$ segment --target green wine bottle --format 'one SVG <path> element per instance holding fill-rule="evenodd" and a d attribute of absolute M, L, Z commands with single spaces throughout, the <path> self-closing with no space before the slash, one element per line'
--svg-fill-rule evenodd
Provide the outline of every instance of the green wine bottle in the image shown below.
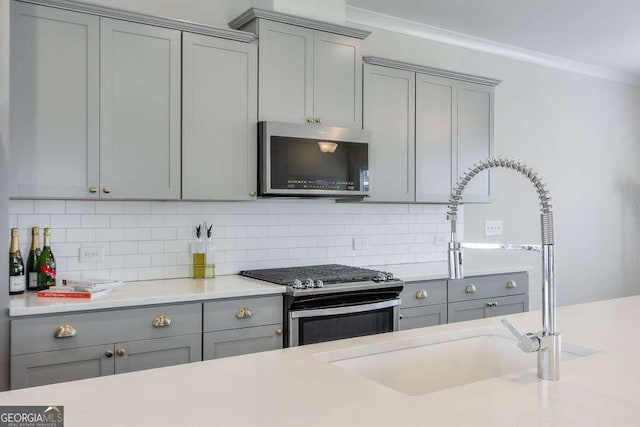
<path fill-rule="evenodd" d="M 44 242 L 42 251 L 39 258 L 38 290 L 43 290 L 56 285 L 56 265 L 54 256 L 50 246 L 50 228 L 44 228 Z"/>
<path fill-rule="evenodd" d="M 17 228 L 11 228 L 11 243 L 9 257 L 9 293 L 12 295 L 24 293 L 25 289 L 25 285 L 24 266 L 18 243 L 19 232 Z"/>
<path fill-rule="evenodd" d="M 39 227 L 32 227 L 32 243 L 30 251 L 28 256 L 26 269 L 27 271 L 27 290 L 34 291 L 38 290 L 38 281 L 39 263 L 39 259 L 41 254 L 39 240 Z"/>

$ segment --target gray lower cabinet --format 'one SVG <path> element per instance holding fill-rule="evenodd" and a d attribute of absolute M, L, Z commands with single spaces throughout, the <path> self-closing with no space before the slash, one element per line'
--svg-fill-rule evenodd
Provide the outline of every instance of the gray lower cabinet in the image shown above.
<path fill-rule="evenodd" d="M 202 350 L 202 303 L 183 303 L 148 307 L 20 318 L 11 321 L 11 388 L 17 388 L 54 383 L 191 362 L 201 360 Z"/>
<path fill-rule="evenodd" d="M 205 303 L 203 309 L 203 359 L 206 360 L 237 355 L 282 348 L 283 344 L 282 317 L 282 295 L 260 297 L 227 299 Z"/>
<path fill-rule="evenodd" d="M 434 280 L 430 281 L 406 282 L 400 296 L 402 303 L 399 313 L 399 329 L 403 330 L 422 327 L 438 325 L 447 323 L 447 284 L 446 280 Z"/>
<path fill-rule="evenodd" d="M 462 321 L 486 318 L 489 317 L 501 316 L 528 311 L 529 298 L 527 294 L 512 296 L 502 297 L 451 303 L 448 304 L 448 322 L 451 323 Z"/>
<path fill-rule="evenodd" d="M 447 314 L 447 304 L 438 304 L 429 306 L 419 307 L 401 308 L 399 311 L 399 330 L 404 330 L 444 324 L 448 323 Z"/>
<path fill-rule="evenodd" d="M 203 360 L 226 357 L 258 352 L 278 349 L 282 348 L 283 343 L 282 332 L 282 324 L 227 330 L 215 332 L 208 332 L 203 335 Z"/>

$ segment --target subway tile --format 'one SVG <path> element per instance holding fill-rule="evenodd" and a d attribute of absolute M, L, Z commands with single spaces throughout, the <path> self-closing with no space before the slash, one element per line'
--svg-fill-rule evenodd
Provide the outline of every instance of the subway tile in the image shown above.
<path fill-rule="evenodd" d="M 151 203 L 151 214 L 177 214 L 177 206 L 176 202 L 170 201 L 159 201 Z"/>
<path fill-rule="evenodd" d="M 109 228 L 105 229 L 96 229 L 96 240 L 101 241 L 120 241 L 124 240 L 124 229 L 120 228 Z"/>
<path fill-rule="evenodd" d="M 176 227 L 176 239 L 182 240 L 191 239 L 195 239 L 195 232 L 193 227 Z M 219 236 L 222 237 L 224 236 Z"/>
<path fill-rule="evenodd" d="M 66 267 L 67 271 L 75 271 L 92 270 L 96 270 L 97 263 L 92 261 L 93 262 L 80 262 L 79 257 L 67 257 L 67 265 Z"/>
<path fill-rule="evenodd" d="M 82 215 L 81 219 L 81 223 L 83 228 L 106 228 L 110 226 L 110 215 Z"/>
<path fill-rule="evenodd" d="M 18 226 L 18 215 L 14 214 L 10 214 L 8 218 L 9 220 L 9 227 L 12 228 L 17 228 Z"/>
<path fill-rule="evenodd" d="M 190 226 L 189 216 L 187 215 L 164 215 L 164 227 Z"/>
<path fill-rule="evenodd" d="M 176 256 L 174 258 L 175 260 L 176 261 L 169 265 L 191 265 L 192 263 L 192 258 L 191 254 L 187 253 L 181 253 L 177 254 L 172 254 Z M 217 254 L 218 258 L 219 258 L 223 257 L 221 252 L 220 254 Z"/>
<path fill-rule="evenodd" d="M 66 201 L 66 213 L 71 214 L 90 214 L 95 213 L 95 207 L 96 201 Z"/>
<path fill-rule="evenodd" d="M 201 205 L 202 207 L 202 203 L 198 202 L 178 202 L 176 208 L 176 212 L 179 214 L 197 214 L 202 212 Z"/>
<path fill-rule="evenodd" d="M 122 241 L 120 242 L 111 242 L 110 249 L 112 255 L 120 255 L 137 254 L 138 247 L 138 243 L 135 241 Z"/>
<path fill-rule="evenodd" d="M 123 204 L 125 214 L 151 214 L 151 202 L 137 201 L 128 201 Z"/>
<path fill-rule="evenodd" d="M 110 255 L 105 257 L 104 262 L 97 262 L 97 269 L 106 269 L 125 268 L 125 255 Z"/>
<path fill-rule="evenodd" d="M 164 272 L 163 268 L 153 267 L 146 267 L 142 268 L 138 268 L 138 280 L 156 280 L 164 278 Z"/>
<path fill-rule="evenodd" d="M 34 213 L 55 214 L 64 214 L 66 211 L 66 204 L 64 200 L 34 200 Z"/>
<path fill-rule="evenodd" d="M 9 200 L 9 212 L 13 214 L 34 214 L 34 200 Z"/>
<path fill-rule="evenodd" d="M 174 253 L 169 253 L 165 254 L 151 254 L 151 260 L 152 266 L 172 266 L 177 264 L 177 255 Z"/>
<path fill-rule="evenodd" d="M 177 235 L 175 227 L 160 227 L 151 229 L 151 240 L 175 240 Z"/>
<path fill-rule="evenodd" d="M 136 281 L 138 278 L 138 268 L 124 268 L 122 269 L 115 269 L 111 270 L 111 280 L 132 281 Z"/>
<path fill-rule="evenodd" d="M 174 253 L 189 252 L 189 246 L 191 242 L 190 240 L 164 240 L 164 249 L 165 253 Z"/>
<path fill-rule="evenodd" d="M 184 278 L 191 277 L 190 266 L 164 266 L 164 278 Z"/>
<path fill-rule="evenodd" d="M 95 229 L 86 229 L 82 228 L 78 229 L 74 228 L 66 229 L 66 242 L 79 242 L 96 241 L 96 233 Z"/>
<path fill-rule="evenodd" d="M 147 267 L 151 266 L 151 255 L 147 254 L 140 255 L 125 255 L 125 267 L 129 268 L 132 267 Z"/>
<path fill-rule="evenodd" d="M 18 217 L 18 227 L 22 229 L 29 229 L 32 227 L 37 226 L 41 228 L 50 227 L 50 215 L 41 215 L 19 214 Z"/>
<path fill-rule="evenodd" d="M 140 227 L 160 227 L 164 226 L 164 215 L 137 215 L 137 222 Z"/>
<path fill-rule="evenodd" d="M 96 201 L 96 214 L 120 214 L 124 213 L 124 201 Z"/>
<path fill-rule="evenodd" d="M 52 242 L 51 245 L 52 250 L 56 258 L 61 257 L 79 257 L 80 246 L 81 247 L 80 243 L 62 243 Z"/>
<path fill-rule="evenodd" d="M 151 240 L 151 228 L 126 228 L 124 235 L 124 240 Z"/>
<path fill-rule="evenodd" d="M 110 227 L 120 227 L 124 228 L 135 227 L 138 225 L 138 217 L 135 215 L 110 215 Z"/>
<path fill-rule="evenodd" d="M 81 219 L 81 215 L 65 215 L 50 215 L 51 223 L 51 228 L 77 228 L 81 227 L 82 223 Z"/>
<path fill-rule="evenodd" d="M 233 250 L 231 251 L 226 251 L 224 255 L 224 261 L 227 262 L 234 262 L 247 261 L 247 251 L 245 250 Z"/>
<path fill-rule="evenodd" d="M 164 252 L 164 242 L 160 241 L 138 241 L 138 253 L 143 254 L 160 254 Z"/>

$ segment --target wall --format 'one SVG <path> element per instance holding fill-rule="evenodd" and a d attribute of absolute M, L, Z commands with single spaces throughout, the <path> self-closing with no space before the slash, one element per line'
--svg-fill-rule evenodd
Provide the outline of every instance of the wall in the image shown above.
<path fill-rule="evenodd" d="M 342 263 L 360 266 L 422 262 L 431 263 L 430 268 L 444 271 L 449 225 L 445 219 L 445 206 L 411 205 L 337 204 L 330 200 L 269 201 L 225 203 L 203 202 L 132 202 L 98 201 L 13 200 L 10 204 L 10 225 L 20 228 L 21 251 L 28 254 L 31 226 L 52 227 L 52 246 L 60 276 L 141 280 L 182 277 L 190 277 L 189 245 L 195 237 L 194 226 L 205 221 L 212 224 L 217 252 L 216 270 L 218 274 L 234 274 L 244 269 L 331 263 Z M 105 249 L 105 262 L 79 263 L 79 253 L 82 246 L 101 247 Z M 368 249 L 353 250 L 353 237 L 365 237 L 368 242 Z"/>
<path fill-rule="evenodd" d="M 9 46 L 9 2 L 0 1 L 0 230 L 7 230 L 8 206 L 7 184 L 9 127 Z M 0 275 L 2 286 L 0 293 L 0 391 L 8 389 L 9 383 L 9 322 L 7 309 L 9 300 L 8 289 L 8 264 L 5 257 L 0 263 Z M 6 257 L 9 250 L 9 236 L 7 232 L 0 240 L 0 254 Z"/>

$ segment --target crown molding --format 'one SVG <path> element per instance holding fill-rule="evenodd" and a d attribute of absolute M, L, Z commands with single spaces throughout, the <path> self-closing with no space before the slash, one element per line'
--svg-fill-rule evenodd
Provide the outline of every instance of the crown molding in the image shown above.
<path fill-rule="evenodd" d="M 237 30 L 255 19 L 264 19 L 313 29 L 337 34 L 360 39 L 364 39 L 369 36 L 370 32 L 364 30 L 316 20 L 274 11 L 256 8 L 250 8 L 238 17 L 228 23 L 229 27 Z"/>
<path fill-rule="evenodd" d="M 155 16 L 143 13 L 130 11 L 123 9 L 113 8 L 75 0 L 19 0 L 23 2 L 46 6 L 105 17 L 151 25 L 183 31 L 198 34 L 233 40 L 248 43 L 253 42 L 257 37 L 253 34 L 247 32 L 215 27 L 176 19 Z"/>
<path fill-rule="evenodd" d="M 394 60 L 372 56 L 364 56 L 362 61 L 368 64 L 382 66 L 421 73 L 441 77 L 462 81 L 495 87 L 502 81 L 500 80 L 489 78 L 447 70 Z"/>
<path fill-rule="evenodd" d="M 490 54 L 590 76 L 603 79 L 635 85 L 640 85 L 640 75 L 638 74 L 585 63 L 522 48 L 478 37 L 468 35 L 409 20 L 350 6 L 346 8 L 347 22 L 381 29 L 465 48 Z"/>

